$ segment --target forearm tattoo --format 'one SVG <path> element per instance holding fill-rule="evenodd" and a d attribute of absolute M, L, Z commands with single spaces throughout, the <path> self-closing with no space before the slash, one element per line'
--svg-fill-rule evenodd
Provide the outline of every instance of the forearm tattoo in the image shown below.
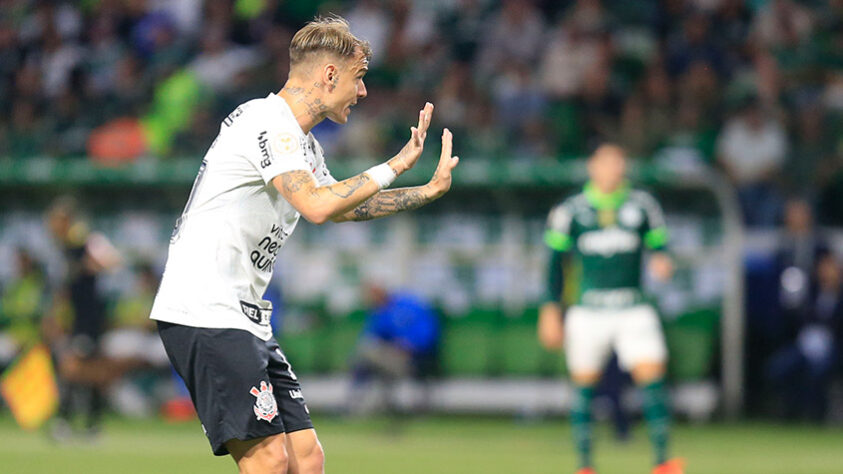
<path fill-rule="evenodd" d="M 326 190 L 324 191 L 342 199 L 346 199 L 372 179 L 366 174 L 362 174 L 328 186 L 317 187 L 316 183 L 312 176 L 309 172 L 301 170 L 281 174 L 281 184 L 285 193 L 290 194 L 294 194 L 304 190 L 309 190 L 310 194 L 318 197 L 321 188 Z"/>
<path fill-rule="evenodd" d="M 392 190 L 382 191 L 372 197 L 351 211 L 351 219 L 355 221 L 363 221 L 386 216 L 402 211 L 417 209 L 431 201 L 420 188 L 401 188 Z"/>
<path fill-rule="evenodd" d="M 326 187 L 330 193 L 338 197 L 345 199 L 351 196 L 355 192 L 372 179 L 366 174 L 362 174 L 357 176 L 350 178 L 330 186 Z"/>

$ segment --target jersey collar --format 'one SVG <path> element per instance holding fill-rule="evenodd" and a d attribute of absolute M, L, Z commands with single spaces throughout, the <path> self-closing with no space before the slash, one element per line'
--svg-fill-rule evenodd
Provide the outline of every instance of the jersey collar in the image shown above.
<path fill-rule="evenodd" d="M 605 193 L 601 191 L 590 181 L 584 187 L 584 193 L 589 203 L 596 209 L 617 209 L 625 202 L 629 192 L 629 184 L 625 181 L 615 190 L 609 193 Z"/>
<path fill-rule="evenodd" d="M 276 93 L 272 92 L 266 98 L 274 102 L 283 115 L 287 116 L 295 125 L 295 128 L 299 133 L 301 137 L 308 137 L 310 133 L 305 134 L 300 125 L 296 119 L 289 105 L 284 99 L 284 98 Z"/>

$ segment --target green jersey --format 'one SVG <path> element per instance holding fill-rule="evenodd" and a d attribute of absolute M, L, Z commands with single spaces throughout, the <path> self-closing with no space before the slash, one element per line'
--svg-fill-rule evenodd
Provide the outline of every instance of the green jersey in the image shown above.
<path fill-rule="evenodd" d="M 667 233 L 661 208 L 655 199 L 648 193 L 631 189 L 626 185 L 609 194 L 602 193 L 589 183 L 582 192 L 567 199 L 552 209 L 548 218 L 545 241 L 550 248 L 559 253 L 569 253 L 578 261 L 581 274 L 577 304 L 592 307 L 628 307 L 642 302 L 642 255 L 645 249 L 663 250 L 667 243 Z M 555 271 L 561 272 L 561 259 L 553 259 L 551 274 Z"/>

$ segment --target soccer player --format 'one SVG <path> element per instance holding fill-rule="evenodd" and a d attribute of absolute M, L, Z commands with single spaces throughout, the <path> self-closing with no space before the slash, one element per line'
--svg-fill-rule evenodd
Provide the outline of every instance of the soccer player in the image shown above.
<path fill-rule="evenodd" d="M 641 266 L 644 250 L 650 250 L 649 270 L 657 280 L 667 281 L 673 273 L 673 263 L 666 253 L 667 233 L 661 208 L 652 196 L 642 191 L 631 189 L 625 178 L 626 166 L 625 151 L 616 145 L 606 144 L 598 148 L 588 161 L 589 181 L 581 192 L 551 209 L 544 241 L 552 250 L 549 265 L 547 300 L 540 309 L 538 332 L 541 343 L 549 349 L 565 348 L 567 362 L 576 392 L 571 414 L 574 441 L 580 464 L 579 474 L 592 474 L 591 402 L 595 388 L 612 350 L 617 353 L 621 367 L 630 371 L 633 379 L 644 395 L 644 412 L 655 453 L 654 474 L 682 473 L 681 462 L 667 459 L 667 449 L 669 416 L 664 381 L 667 352 L 658 317 L 654 308 L 645 301 L 641 287 Z M 565 312 L 562 306 L 563 260 L 569 254 L 580 272 L 577 302 Z"/>
<path fill-rule="evenodd" d="M 323 473 L 324 456 L 295 374 L 272 335 L 270 327 L 271 304 L 263 299 L 278 252 L 294 230 L 301 216 L 313 223 L 369 220 L 417 208 L 438 198 L 450 189 L 451 173 L 459 158 L 451 156 L 452 134 L 444 129 L 439 163 L 430 181 L 422 186 L 386 190 L 395 178 L 414 166 L 421 155 L 434 107 L 426 103 L 406 145 L 393 158 L 339 183 L 331 176 L 312 128 L 325 119 L 344 125 L 354 104 L 368 95 L 363 80 L 371 53 L 369 45 L 352 34 L 346 21 L 336 16 L 315 19 L 297 32 L 290 43 L 290 74 L 281 91 L 242 104 L 222 121 L 219 134 L 204 157 L 183 213 L 173 230 L 166 267 L 151 313 L 173 365 L 185 381 L 215 455 L 231 454 L 241 472 Z"/>

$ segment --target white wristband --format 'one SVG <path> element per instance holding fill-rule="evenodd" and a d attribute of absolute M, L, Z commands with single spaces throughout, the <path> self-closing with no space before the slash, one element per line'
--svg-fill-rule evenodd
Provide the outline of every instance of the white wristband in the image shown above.
<path fill-rule="evenodd" d="M 398 176 L 393 169 L 386 162 L 366 170 L 365 173 L 373 180 L 377 183 L 380 189 L 386 188 L 392 184 Z"/>

